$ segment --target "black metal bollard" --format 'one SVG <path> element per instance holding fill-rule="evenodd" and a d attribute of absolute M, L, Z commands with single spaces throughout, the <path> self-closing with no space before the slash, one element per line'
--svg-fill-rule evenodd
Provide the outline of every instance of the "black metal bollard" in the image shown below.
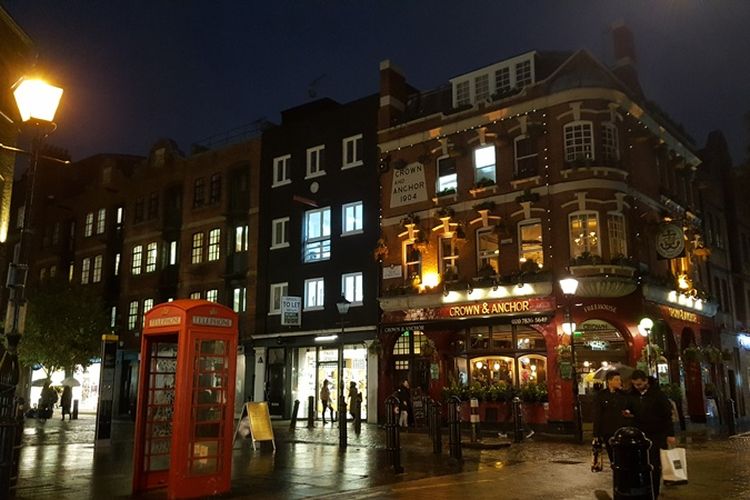
<path fill-rule="evenodd" d="M 385 403 L 386 415 L 386 423 L 385 427 L 386 433 L 386 449 L 389 463 L 393 468 L 395 473 L 402 473 L 404 470 L 401 465 L 400 454 L 400 432 L 398 424 L 398 412 L 400 401 L 395 393 L 386 399 Z"/>
<path fill-rule="evenodd" d="M 360 398 L 356 398 L 354 403 L 354 415 L 353 422 L 355 434 L 359 435 L 361 431 L 361 406 L 362 402 Z"/>
<path fill-rule="evenodd" d="M 521 401 L 519 397 L 514 397 L 512 401 L 513 412 L 514 436 L 514 442 L 519 443 L 523 441 L 523 418 Z"/>
<path fill-rule="evenodd" d="M 315 396 L 309 396 L 308 399 L 307 425 L 307 428 L 314 428 L 315 408 Z"/>
<path fill-rule="evenodd" d="M 728 435 L 731 436 L 736 434 L 735 406 L 732 398 L 728 398 L 725 403 L 725 411 L 727 426 Z"/>
<path fill-rule="evenodd" d="M 295 430 L 297 422 L 297 418 L 300 402 L 299 400 L 295 400 L 292 412 L 290 424 L 289 429 L 291 431 Z"/>
<path fill-rule="evenodd" d="M 432 401 L 432 411 L 431 415 L 432 419 L 432 430 L 433 454 L 442 454 L 441 415 L 441 407 L 440 402 Z"/>
<path fill-rule="evenodd" d="M 347 446 L 347 414 L 346 416 L 347 407 L 345 399 L 342 395 L 339 399 L 339 407 L 338 411 L 339 427 L 339 446 L 343 451 Z"/>
<path fill-rule="evenodd" d="M 471 437 L 471 442 L 474 443 L 478 440 L 480 418 L 479 411 L 479 402 L 477 398 L 470 398 L 470 415 Z"/>
<path fill-rule="evenodd" d="M 451 396 L 448 401 L 448 415 L 449 437 L 449 445 L 450 457 L 457 460 L 461 460 L 462 457 L 460 422 L 460 412 L 461 400 L 456 396 Z"/>
<path fill-rule="evenodd" d="M 649 450 L 652 445 L 651 441 L 638 429 L 634 427 L 623 427 L 618 430 L 610 440 L 613 451 L 613 500 L 632 499 L 652 500 L 653 492 L 651 478 L 653 467 L 649 461 Z"/>
<path fill-rule="evenodd" d="M 77 400 L 73 400 L 73 403 L 72 412 L 70 416 L 70 419 L 78 419 L 79 407 L 79 400 L 75 399 Z"/>

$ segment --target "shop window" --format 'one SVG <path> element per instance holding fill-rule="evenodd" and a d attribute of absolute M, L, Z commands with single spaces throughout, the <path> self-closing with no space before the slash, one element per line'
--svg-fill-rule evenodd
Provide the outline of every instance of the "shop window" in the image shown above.
<path fill-rule="evenodd" d="M 531 262 L 535 263 L 539 269 L 543 267 L 544 261 L 542 231 L 542 224 L 538 221 L 527 221 L 519 223 L 518 228 L 519 254 L 519 261 L 521 265 Z"/>
<path fill-rule="evenodd" d="M 409 367 L 409 361 L 407 360 L 396 360 L 394 364 L 394 368 L 398 371 L 408 371 Z"/>
<path fill-rule="evenodd" d="M 496 160 L 495 145 L 487 145 L 475 149 L 473 155 L 474 159 L 475 177 L 475 183 L 484 185 L 496 183 Z"/>
<path fill-rule="evenodd" d="M 529 355 L 519 358 L 519 386 L 525 386 L 531 383 L 546 383 L 547 379 L 546 377 L 547 369 L 546 357 L 539 355 Z"/>
<path fill-rule="evenodd" d="M 570 242 L 570 253 L 571 259 L 585 255 L 600 255 L 598 214 L 594 212 L 578 212 L 569 215 Z"/>
<path fill-rule="evenodd" d="M 477 269 L 480 271 L 487 271 L 491 270 L 492 274 L 499 274 L 499 236 L 496 230 L 491 227 L 478 229 L 476 233 L 477 245 Z"/>
<path fill-rule="evenodd" d="M 623 336 L 616 327 L 606 321 L 597 319 L 589 319 L 577 326 L 577 333 L 574 337 L 576 349 L 576 370 L 581 376 L 582 383 L 586 392 L 593 391 L 598 378 L 593 377 L 598 370 L 616 364 L 629 364 L 629 349 Z"/>
<path fill-rule="evenodd" d="M 409 332 L 404 332 L 398 339 L 395 344 L 393 350 L 393 355 L 406 355 L 410 354 L 410 337 Z"/>
<path fill-rule="evenodd" d="M 504 383 L 510 385 L 515 385 L 515 375 L 514 358 L 505 356 L 489 356 L 483 357 L 472 358 L 470 364 L 470 372 L 471 380 L 477 382 L 485 384 L 491 384 Z"/>
<path fill-rule="evenodd" d="M 404 242 L 403 247 L 404 271 L 404 277 L 407 281 L 421 276 L 421 260 L 422 262 L 421 252 L 416 247 L 415 242 Z"/>

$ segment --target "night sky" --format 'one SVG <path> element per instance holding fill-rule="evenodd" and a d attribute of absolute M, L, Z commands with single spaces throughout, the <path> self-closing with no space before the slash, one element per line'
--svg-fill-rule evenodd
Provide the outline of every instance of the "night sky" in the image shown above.
<path fill-rule="evenodd" d="M 389 58 L 403 70 L 409 82 L 422 89 L 434 88 L 452 77 L 529 50 L 571 50 L 585 48 L 608 65 L 612 63 L 612 43 L 607 29 L 613 21 L 624 20 L 634 32 L 641 82 L 647 95 L 684 126 L 702 147 L 709 131 L 720 128 L 727 136 L 735 163 L 744 160 L 748 137 L 742 116 L 750 109 L 750 0 L 632 0 L 360 1 L 271 0 L 262 2 L 134 0 L 122 1 L 5 0 L 1 3 L 38 45 L 40 69 L 65 90 L 52 142 L 69 150 L 75 160 L 97 153 L 146 154 L 157 138 L 170 137 L 187 153 L 192 143 L 260 118 L 278 122 L 281 110 L 309 101 L 308 88 L 317 79 L 317 94 L 343 102 L 378 91 L 378 62 Z"/>

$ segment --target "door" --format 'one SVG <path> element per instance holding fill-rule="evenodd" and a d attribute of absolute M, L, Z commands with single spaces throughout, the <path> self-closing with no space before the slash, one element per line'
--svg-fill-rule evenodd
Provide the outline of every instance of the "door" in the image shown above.
<path fill-rule="evenodd" d="M 269 412 L 271 416 L 283 418 L 285 409 L 285 387 L 286 375 L 285 364 L 281 363 L 277 363 L 268 365 L 267 394 L 266 398 L 269 404 Z"/>

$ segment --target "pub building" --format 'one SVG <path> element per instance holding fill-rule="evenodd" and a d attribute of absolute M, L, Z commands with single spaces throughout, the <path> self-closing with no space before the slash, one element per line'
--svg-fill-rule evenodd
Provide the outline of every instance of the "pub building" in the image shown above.
<path fill-rule="evenodd" d="M 553 432 L 569 433 L 573 427 L 573 372 L 577 377 L 584 421 L 589 419 L 594 386 L 610 365 L 642 366 L 665 382 L 681 384 L 685 414 L 695 421 L 705 421 L 703 385 L 718 373 L 686 353 L 718 342 L 713 322 L 717 304 L 708 299 L 705 269 L 709 250 L 702 241 L 703 224 L 694 207 L 696 192 L 691 180 L 701 165 L 690 139 L 661 112 L 647 104 L 635 73 L 632 36 L 624 25 L 613 28 L 617 64 L 610 69 L 584 50 L 568 53 L 528 52 L 452 78 L 448 85 L 422 92 L 412 87 L 390 61 L 382 61 L 379 128 L 381 207 L 381 237 L 375 252 L 381 264 L 379 399 L 387 397 L 405 379 L 434 399 L 443 399 L 444 389 L 481 387 L 486 395 L 505 387 L 547 389 L 548 403 L 532 423 Z M 479 411 L 483 421 L 502 420 L 502 412 Z M 561 279 L 573 277 L 578 287 L 563 294 Z"/>

